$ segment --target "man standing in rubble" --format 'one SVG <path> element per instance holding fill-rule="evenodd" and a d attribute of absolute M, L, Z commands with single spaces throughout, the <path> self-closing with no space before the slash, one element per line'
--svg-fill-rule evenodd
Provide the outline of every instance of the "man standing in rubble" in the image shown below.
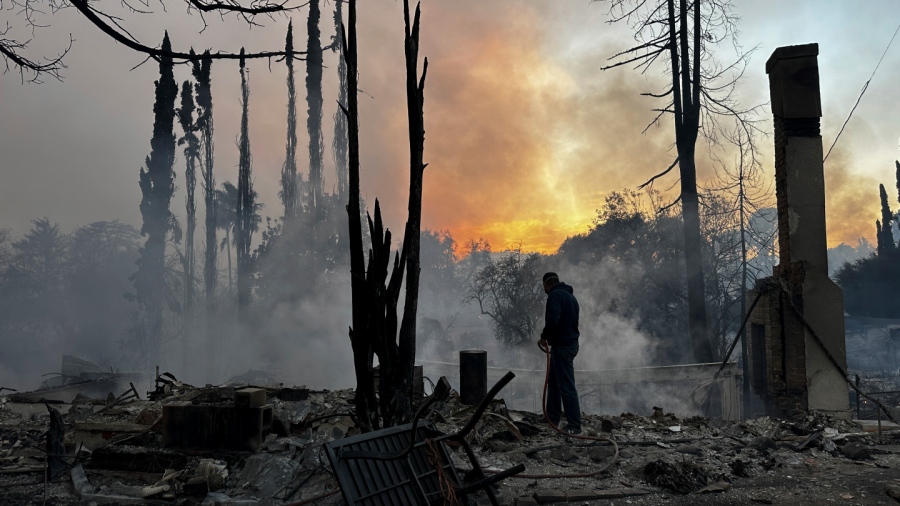
<path fill-rule="evenodd" d="M 559 281 L 557 273 L 549 272 L 543 275 L 543 289 L 548 296 L 545 315 L 545 324 L 539 343 L 545 349 L 550 345 L 551 353 L 547 391 L 546 415 L 555 426 L 559 425 L 562 408 L 565 409 L 567 424 L 562 430 L 570 434 L 581 434 L 581 411 L 574 376 L 574 359 L 579 349 L 579 304 L 573 293 L 573 287 Z"/>

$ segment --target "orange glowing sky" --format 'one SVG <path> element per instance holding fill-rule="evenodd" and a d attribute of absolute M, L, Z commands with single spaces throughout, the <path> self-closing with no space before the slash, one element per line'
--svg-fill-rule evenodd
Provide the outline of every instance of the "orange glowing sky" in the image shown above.
<path fill-rule="evenodd" d="M 601 72 L 609 55 L 631 45 L 627 27 L 607 25 L 605 8 L 600 3 L 526 0 L 427 0 L 423 3 L 421 52 L 430 61 L 425 90 L 426 162 L 423 226 L 451 231 L 458 243 L 483 237 L 496 249 L 520 245 L 527 250 L 553 252 L 568 235 L 586 231 L 608 192 L 638 185 L 669 164 L 673 156 L 669 122 L 640 135 L 659 103 L 639 93 L 661 89 L 661 68 L 642 76 L 629 68 Z M 10 74 L 0 77 L 0 149 L 4 154 L 0 201 L 1 225 L 22 232 L 30 219 L 46 215 L 69 229 L 92 221 L 117 218 L 139 226 L 137 171 L 149 150 L 155 66 L 148 64 L 129 71 L 142 58 L 111 42 L 77 15 L 65 12 L 53 19 L 57 37 L 38 39 L 31 47 L 50 55 L 71 31 L 77 36 L 65 82 L 23 86 Z M 759 46 L 738 93 L 744 103 L 765 103 L 768 95 L 764 61 L 776 46 L 819 41 L 822 82 L 824 145 L 829 146 L 894 29 L 900 6 L 888 1 L 837 4 L 824 13 L 813 0 L 778 5 L 779 19 L 770 19 L 776 0 L 737 5 L 743 19 L 741 39 L 746 47 Z M 362 190 L 370 208 L 379 197 L 390 227 L 399 230 L 405 217 L 408 182 L 408 152 L 404 86 L 402 1 L 365 0 L 359 10 Z M 891 49 L 826 167 L 829 246 L 873 236 L 874 221 L 879 215 L 878 182 L 892 189 L 900 123 L 899 101 L 891 84 L 900 80 L 900 46 Z M 283 64 L 257 60 L 251 63 L 251 139 L 254 161 L 254 183 L 268 216 L 279 217 L 278 183 L 284 150 L 286 96 Z M 175 46 L 268 49 L 281 48 L 287 20 L 279 18 L 251 30 L 234 21 L 221 24 L 215 19 L 202 37 L 196 34 L 203 25 L 178 10 L 129 27 L 141 40 L 158 41 L 165 25 Z M 213 67 L 218 181 L 236 179 L 239 78 L 237 64 L 217 63 Z M 336 95 L 336 54 L 325 55 L 325 100 L 326 190 L 334 181 L 330 151 Z M 295 15 L 296 46 L 304 46 L 304 12 Z M 705 146 L 697 147 L 702 179 L 710 175 Z M 761 140 L 764 167 L 770 170 L 771 138 Z M 327 11 L 321 26 L 325 45 L 332 31 Z M 184 192 L 180 189 L 172 203 L 179 214 Z M 177 68 L 176 79 L 189 78 L 187 68 Z M 305 147 L 304 121 L 300 120 L 300 145 Z M 296 77 L 302 93 L 302 64 Z"/>

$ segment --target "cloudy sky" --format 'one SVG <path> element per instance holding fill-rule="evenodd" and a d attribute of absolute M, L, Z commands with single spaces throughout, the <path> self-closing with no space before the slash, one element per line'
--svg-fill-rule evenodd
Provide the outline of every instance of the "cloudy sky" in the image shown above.
<path fill-rule="evenodd" d="M 426 121 L 424 227 L 450 230 L 459 242 L 483 236 L 497 249 L 518 244 L 529 250 L 553 251 L 566 236 L 586 230 L 607 192 L 640 184 L 672 160 L 670 124 L 640 134 L 659 104 L 639 92 L 659 90 L 662 66 L 642 76 L 629 68 L 601 71 L 609 56 L 633 43 L 627 26 L 609 25 L 605 5 L 585 0 L 426 0 L 423 5 L 421 54 L 430 59 L 425 102 Z M 75 40 L 62 81 L 23 85 L 14 71 L 0 77 L 0 225 L 21 234 L 31 219 L 46 216 L 68 229 L 94 221 L 114 219 L 140 226 L 138 172 L 151 147 L 153 86 L 159 70 L 152 61 L 140 66 L 142 56 L 113 42 L 71 8 L 41 18 L 50 27 L 38 29 L 28 50 L 29 57 L 51 56 L 66 46 L 70 33 Z M 768 91 L 764 62 L 777 46 L 818 42 L 822 88 L 824 145 L 828 148 L 900 21 L 900 3 L 889 1 L 759 1 L 738 3 L 742 46 L 756 51 L 738 93 L 744 105 L 766 103 Z M 379 197 L 391 227 L 399 228 L 405 215 L 408 166 L 404 80 L 402 1 L 364 0 L 359 6 L 362 190 L 370 205 Z M 829 246 L 874 236 L 874 221 L 879 215 L 878 182 L 892 189 L 900 134 L 900 41 L 895 41 L 826 166 Z M 252 27 L 232 18 L 208 17 L 209 30 L 177 0 L 166 0 L 166 13 L 155 0 L 150 5 L 157 15 L 126 15 L 124 25 L 142 41 L 155 46 L 167 29 L 175 49 L 276 50 L 282 47 L 288 18 L 277 17 Z M 277 192 L 284 154 L 286 87 L 284 65 L 260 59 L 251 63 L 250 128 L 254 181 L 268 216 L 281 215 Z M 236 62 L 215 62 L 213 67 L 217 181 L 236 180 L 239 109 L 239 76 Z M 325 145 L 331 144 L 337 82 L 335 54 L 325 55 Z M 174 211 L 183 213 L 183 157 L 178 157 Z M 294 13 L 296 46 L 305 46 L 305 10 Z M 13 10 L 0 13 L 20 37 L 30 36 Z M 332 33 L 329 2 L 323 6 L 323 44 Z M 771 175 L 771 138 L 762 140 L 765 170 Z M 326 189 L 334 185 L 333 166 L 328 155 Z M 190 78 L 188 67 L 176 68 L 177 81 Z M 765 129 L 771 129 L 768 109 L 764 110 Z"/>

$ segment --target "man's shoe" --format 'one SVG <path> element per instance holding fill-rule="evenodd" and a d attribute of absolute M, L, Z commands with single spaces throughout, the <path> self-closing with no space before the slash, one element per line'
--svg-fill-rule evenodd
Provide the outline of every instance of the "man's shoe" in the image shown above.
<path fill-rule="evenodd" d="M 574 435 L 579 435 L 583 432 L 580 428 L 570 427 L 571 426 L 567 426 L 561 430 L 567 434 Z"/>

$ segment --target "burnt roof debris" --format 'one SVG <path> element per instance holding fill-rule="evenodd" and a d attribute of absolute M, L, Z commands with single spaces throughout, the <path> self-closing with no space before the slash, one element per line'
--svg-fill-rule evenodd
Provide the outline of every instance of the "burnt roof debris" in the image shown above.
<path fill-rule="evenodd" d="M 425 474 L 434 468 L 425 439 L 440 440 L 435 447 L 447 479 L 460 489 L 480 479 L 465 448 L 466 444 L 486 477 L 524 463 L 525 472 L 499 480 L 492 488 L 499 504 L 535 504 L 568 499 L 582 501 L 627 497 L 632 506 L 659 504 L 687 505 L 702 502 L 697 493 L 723 493 L 730 504 L 813 504 L 850 495 L 862 502 L 887 504 L 900 488 L 895 478 L 900 465 L 900 429 L 882 418 L 880 437 L 877 420 L 858 422 L 811 412 L 795 422 L 766 417 L 732 421 L 695 416 L 683 417 L 663 403 L 657 411 L 582 416 L 584 433 L 614 437 L 621 451 L 616 463 L 593 478 L 520 479 L 522 475 L 570 475 L 591 472 L 608 464 L 613 456 L 612 447 L 598 442 L 577 442 L 554 433 L 539 414 L 509 409 L 502 397 L 488 401 L 479 417 L 478 407 L 463 405 L 454 391 L 425 408 L 409 460 L 426 494 L 443 499 Z M 128 382 L 109 399 L 106 393 L 51 404 L 62 416 L 62 473 L 46 483 L 46 504 L 75 505 L 86 501 L 149 504 L 296 504 L 305 501 L 334 506 L 345 502 L 333 473 L 328 448 L 383 453 L 405 451 L 410 427 L 397 427 L 392 440 L 364 445 L 354 420 L 353 390 L 328 391 L 286 386 L 249 373 L 245 382 L 235 381 L 223 386 L 193 387 L 173 380 L 157 400 L 136 399 Z M 0 504 L 43 504 L 50 415 L 44 403 L 16 402 L 9 391 L 0 392 Z M 223 410 L 234 409 L 236 393 L 248 388 L 245 401 L 272 407 L 272 432 L 263 435 L 255 452 L 245 449 L 163 447 L 163 405 L 180 402 Z M 884 391 L 900 390 L 900 377 L 883 374 L 863 376 L 860 383 Z M 360 466 L 379 471 L 372 459 L 341 460 L 360 479 Z M 467 491 L 471 503 L 490 503 L 486 491 Z M 668 482 L 677 488 L 689 482 L 692 490 L 685 496 L 666 486 Z M 447 436 L 465 432 L 465 436 L 455 440 Z M 804 484 L 802 499 L 794 494 Z"/>

